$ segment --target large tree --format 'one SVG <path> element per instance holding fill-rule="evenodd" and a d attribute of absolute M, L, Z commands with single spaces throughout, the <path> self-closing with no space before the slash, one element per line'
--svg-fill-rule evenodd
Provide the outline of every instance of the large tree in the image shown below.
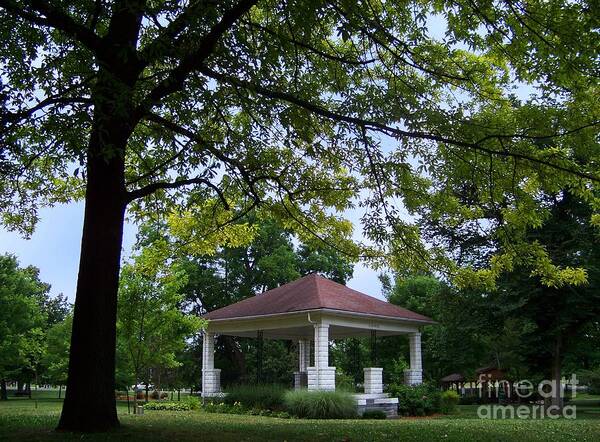
<path fill-rule="evenodd" d="M 344 283 L 352 277 L 354 263 L 345 255 L 316 241 L 294 245 L 294 235 L 272 219 L 263 219 L 251 213 L 241 221 L 253 231 L 244 245 L 220 247 L 214 253 L 206 254 L 197 253 L 193 250 L 182 253 L 180 249 L 176 259 L 177 263 L 186 274 L 187 279 L 182 291 L 185 296 L 183 308 L 198 314 L 203 314 L 277 287 L 313 272 L 317 272 L 340 283 Z M 179 240 L 174 240 L 172 247 L 178 248 Z"/>
<path fill-rule="evenodd" d="M 296 227 L 326 240 L 332 207 L 340 211 L 363 189 L 366 233 L 380 246 L 392 240 L 397 267 L 433 264 L 445 260 L 419 243 L 416 229 L 400 219 L 400 210 L 382 206 L 387 199 L 401 199 L 409 208 L 417 205 L 437 160 L 457 155 L 468 163 L 514 163 L 517 180 L 499 179 L 491 196 L 494 200 L 522 185 L 529 173 L 586 193 L 595 177 L 597 153 L 590 153 L 597 119 L 597 77 L 594 11 L 590 5 L 564 1 L 472 3 L 453 2 L 307 1 L 280 2 L 251 0 L 147 2 L 143 0 L 79 1 L 45 0 L 0 0 L 0 33 L 2 40 L 0 163 L 2 174 L 0 205 L 3 223 L 29 233 L 36 219 L 36 207 L 85 198 L 85 213 L 72 335 L 68 388 L 59 429 L 102 430 L 118 425 L 114 396 L 115 324 L 123 223 L 127 208 L 134 217 L 171 209 L 181 201 L 183 188 L 214 197 L 219 204 L 195 206 L 193 197 L 185 215 L 224 222 L 261 203 Z M 512 96 L 511 79 L 543 85 L 539 96 L 522 105 Z M 438 21 L 446 26 L 445 36 L 430 32 L 428 24 Z M 568 142 L 578 138 L 585 148 L 576 151 Z M 382 136 L 394 146 L 391 153 L 381 147 Z M 442 209 L 454 211 L 452 199 Z"/>
<path fill-rule="evenodd" d="M 485 335 L 485 344 L 494 354 L 493 362 L 508 370 L 516 378 L 528 373 L 559 383 L 566 355 L 573 358 L 572 348 L 581 351 L 581 345 L 593 330 L 600 312 L 600 296 L 597 291 L 600 280 L 600 230 L 595 226 L 593 211 L 589 204 L 569 190 L 538 190 L 533 197 L 539 201 L 539 213 L 529 213 L 535 222 L 508 224 L 502 217 L 510 211 L 505 207 L 496 207 L 479 199 L 470 199 L 462 192 L 465 188 L 464 183 L 455 183 L 454 193 L 464 206 L 481 210 L 481 217 L 475 222 L 467 220 L 424 218 L 423 227 L 446 244 L 447 249 L 459 256 L 464 268 L 485 269 L 473 272 L 485 279 L 491 268 L 499 277 L 491 284 L 485 284 L 473 301 L 481 310 L 473 315 L 473 324 L 480 322 L 480 332 Z M 535 265 L 535 255 L 526 252 L 529 248 L 548 255 L 543 266 Z M 515 230 L 517 225 L 524 231 L 527 242 L 506 241 L 506 237 L 521 236 Z M 561 394 L 554 394 L 553 405 L 562 406 Z M 574 275 L 566 281 L 560 278 L 559 273 Z M 582 369 L 571 362 L 570 368 Z M 555 387 L 554 392 L 559 393 L 560 389 Z M 442 191 L 451 190 L 446 186 Z M 589 360 L 595 360 L 591 354 Z"/>
<path fill-rule="evenodd" d="M 553 262 L 566 269 L 584 268 L 587 276 L 586 284 L 574 286 L 569 284 L 547 286 L 539 274 L 527 267 L 516 268 L 506 274 L 500 281 L 496 302 L 504 304 L 504 315 L 529 320 L 533 326 L 526 337 L 529 345 L 523 352 L 530 364 L 538 369 L 547 379 L 551 379 L 558 383 L 563 376 L 562 368 L 567 354 L 597 322 L 600 310 L 600 231 L 588 223 L 591 215 L 590 207 L 569 191 L 543 196 L 549 211 L 548 217 L 541 226 L 528 232 L 532 239 L 548 250 Z M 555 394 L 553 398 L 553 405 L 562 406 L 561 394 Z M 556 387 L 555 392 L 560 393 L 560 389 Z M 572 372 L 565 377 L 569 378 Z"/>

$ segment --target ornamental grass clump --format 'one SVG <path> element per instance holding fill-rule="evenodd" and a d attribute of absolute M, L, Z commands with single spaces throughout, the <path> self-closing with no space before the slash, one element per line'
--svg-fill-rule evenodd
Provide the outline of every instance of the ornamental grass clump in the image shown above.
<path fill-rule="evenodd" d="M 320 419 L 337 419 L 352 418 L 356 417 L 356 404 L 352 395 L 346 392 L 334 391 L 316 391 L 299 390 L 295 391 L 289 391 L 285 394 L 284 403 L 287 410 L 291 415 L 301 418 Z"/>
<path fill-rule="evenodd" d="M 276 410 L 283 410 L 284 396 L 286 389 L 282 386 L 274 384 L 258 384 L 256 385 L 238 385 L 229 387 L 224 391 L 227 393 L 223 400 L 226 404 L 231 405 L 239 402 L 243 407 L 250 408 Z"/>

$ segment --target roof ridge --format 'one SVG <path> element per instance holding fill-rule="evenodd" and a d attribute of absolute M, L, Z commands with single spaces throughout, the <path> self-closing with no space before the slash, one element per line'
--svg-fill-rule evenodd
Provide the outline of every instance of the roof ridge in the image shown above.
<path fill-rule="evenodd" d="M 315 285 L 317 297 L 317 301 L 319 306 L 322 307 L 324 306 L 324 301 L 322 297 L 321 287 L 319 283 L 319 278 L 325 279 L 318 274 L 318 273 L 314 272 L 313 282 Z"/>

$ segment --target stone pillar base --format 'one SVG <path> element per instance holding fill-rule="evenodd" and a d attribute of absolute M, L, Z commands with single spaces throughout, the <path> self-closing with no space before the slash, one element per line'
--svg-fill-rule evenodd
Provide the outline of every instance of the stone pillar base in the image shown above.
<path fill-rule="evenodd" d="M 404 370 L 404 374 L 405 384 L 408 385 L 417 385 L 422 383 L 422 370 L 420 369 L 406 369 L 408 370 Z"/>
<path fill-rule="evenodd" d="M 364 368 L 364 394 L 374 394 L 383 393 L 383 375 L 382 377 L 383 368 L 369 367 L 371 368 Z"/>
<path fill-rule="evenodd" d="M 202 369 L 202 396 L 210 396 L 221 391 L 220 380 L 221 369 Z"/>
<path fill-rule="evenodd" d="M 307 372 L 303 371 L 298 371 L 294 372 L 294 389 L 298 390 L 302 388 L 306 388 L 308 384 L 308 377 Z"/>
<path fill-rule="evenodd" d="M 357 406 L 357 412 L 361 417 L 366 411 L 377 410 L 382 411 L 390 418 L 394 418 L 398 416 L 398 398 L 389 398 L 387 393 L 383 394 L 355 394 L 354 396 Z"/>
<path fill-rule="evenodd" d="M 318 371 L 316 367 L 308 367 L 307 370 L 308 390 L 322 390 L 335 391 L 335 367 L 325 367 L 318 369 Z"/>

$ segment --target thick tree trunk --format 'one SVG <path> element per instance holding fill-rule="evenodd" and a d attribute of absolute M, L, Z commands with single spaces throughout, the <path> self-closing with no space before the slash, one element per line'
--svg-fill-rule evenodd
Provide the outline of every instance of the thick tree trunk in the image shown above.
<path fill-rule="evenodd" d="M 0 400 L 4 400 L 2 401 L 8 400 L 7 389 L 6 380 L 4 379 L 0 379 Z"/>
<path fill-rule="evenodd" d="M 563 398 L 561 382 L 562 372 L 562 341 L 561 337 L 557 337 L 555 343 L 553 355 L 552 374 L 552 378 L 554 386 L 553 390 L 554 393 L 551 399 L 551 403 L 556 413 L 561 413 L 563 406 Z"/>
<path fill-rule="evenodd" d="M 62 430 L 90 432 L 107 430 L 118 426 L 115 397 L 115 359 L 117 296 L 125 206 L 124 165 L 123 152 L 129 135 L 122 122 L 111 116 L 110 110 L 96 108 L 87 161 L 87 180 L 85 212 L 73 323 L 66 395 L 58 428 Z"/>
<path fill-rule="evenodd" d="M 561 375 L 562 371 L 561 367 L 562 363 L 562 337 L 557 337 L 555 341 L 552 356 L 551 366 L 549 371 L 550 375 L 551 389 L 549 385 L 544 389 L 547 393 L 544 399 L 544 409 L 546 414 L 559 415 L 562 413 L 563 403 L 563 397 L 561 385 Z"/>

